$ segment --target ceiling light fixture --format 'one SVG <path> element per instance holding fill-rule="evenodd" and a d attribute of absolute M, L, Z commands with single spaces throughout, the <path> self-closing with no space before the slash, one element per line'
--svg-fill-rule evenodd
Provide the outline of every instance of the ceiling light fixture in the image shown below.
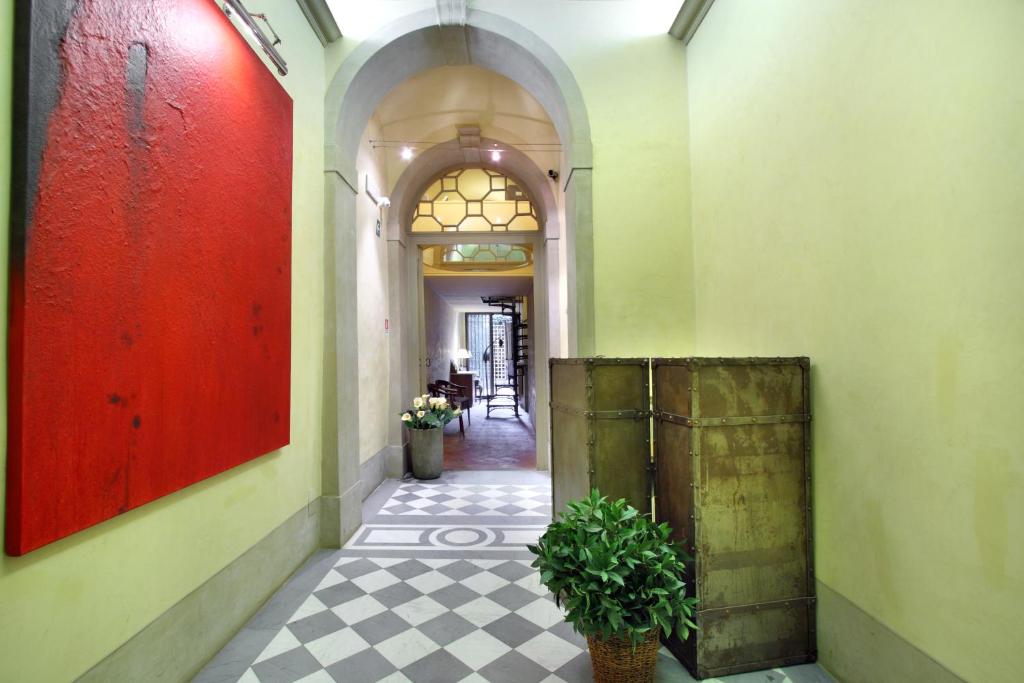
<path fill-rule="evenodd" d="M 453 148 L 460 149 L 459 140 L 386 140 L 370 139 L 369 142 L 372 149 L 392 149 L 401 150 L 408 147 L 415 157 L 415 149 L 428 149 L 434 147 Z M 557 142 L 517 142 L 513 147 L 519 151 L 549 152 L 556 153 L 560 152 L 562 148 L 561 144 Z M 481 152 L 489 152 L 491 148 L 481 147 Z"/>
<path fill-rule="evenodd" d="M 277 68 L 281 76 L 288 75 L 287 64 L 275 46 L 281 43 L 281 39 L 276 33 L 265 14 L 248 12 L 240 0 L 226 0 L 223 6 L 224 12 L 230 17 L 233 13 L 237 14 L 242 22 Z M 273 36 L 273 42 L 268 38 L 256 23 L 256 19 L 262 20 L 267 26 Z"/>
<path fill-rule="evenodd" d="M 497 149 L 493 149 L 490 155 L 492 161 L 496 163 L 501 161 L 501 151 Z"/>
<path fill-rule="evenodd" d="M 408 161 L 412 159 L 413 155 L 413 151 L 410 147 L 406 146 L 401 149 L 400 155 L 403 160 Z"/>

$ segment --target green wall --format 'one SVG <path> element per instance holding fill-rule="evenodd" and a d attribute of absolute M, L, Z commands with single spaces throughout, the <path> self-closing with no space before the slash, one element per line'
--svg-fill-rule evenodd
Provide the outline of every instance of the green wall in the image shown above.
<path fill-rule="evenodd" d="M 593 144 L 593 209 L 596 354 L 610 356 L 685 355 L 693 352 L 694 335 L 686 87 L 686 55 L 681 43 L 666 34 L 679 1 L 654 0 L 644 3 L 615 1 L 599 2 L 528 0 L 512 3 L 497 0 L 478 0 L 473 7 L 506 15 L 536 33 L 560 54 L 574 74 L 585 100 Z"/>
<path fill-rule="evenodd" d="M 323 339 L 323 51 L 296 4 L 248 1 L 250 11 L 270 8 L 291 73 L 281 81 L 294 99 L 295 122 L 293 204 L 292 434 L 291 446 L 19 558 L 0 557 L 0 681 L 45 683 L 73 680 L 305 506 L 320 490 L 321 360 Z M 0 219 L 6 230 L 9 201 L 11 126 L 12 2 L 0 3 Z M 7 236 L 3 236 L 0 281 L 4 343 L 6 348 Z M 0 443 L 6 444 L 6 420 L 0 416 Z M 0 510 L 5 488 L 0 473 Z"/>
<path fill-rule="evenodd" d="M 1024 626 L 1024 472 L 1021 385 L 1024 363 L 1024 83 L 1024 3 L 1012 0 L 965 3 L 958 0 L 862 0 L 749 2 L 717 0 L 688 49 L 696 302 L 697 352 L 710 355 L 810 355 L 814 364 L 816 553 L 819 580 L 959 676 L 971 681 L 1019 681 L 1024 662 L 1020 641 Z M 874 653 L 853 636 L 822 644 L 824 665 L 837 665 L 836 646 L 854 651 L 863 668 L 841 672 L 850 680 L 866 680 Z M 841 614 L 822 611 L 818 619 L 842 634 Z"/>

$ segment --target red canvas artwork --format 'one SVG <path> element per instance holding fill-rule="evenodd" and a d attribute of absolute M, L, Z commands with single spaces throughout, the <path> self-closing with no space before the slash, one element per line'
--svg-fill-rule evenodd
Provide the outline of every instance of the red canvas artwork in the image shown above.
<path fill-rule="evenodd" d="M 214 1 L 206 0 L 21 0 L 17 3 L 15 116 L 10 280 L 9 411 L 5 549 L 10 555 L 22 554 L 274 450 L 289 442 L 292 123 L 292 100 Z"/>

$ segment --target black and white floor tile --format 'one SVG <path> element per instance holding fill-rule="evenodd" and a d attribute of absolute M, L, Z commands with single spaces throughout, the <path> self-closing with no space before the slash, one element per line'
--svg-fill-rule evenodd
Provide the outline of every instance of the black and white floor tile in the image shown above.
<path fill-rule="evenodd" d="M 418 482 L 414 480 L 402 483 L 380 509 L 379 515 L 430 515 L 439 517 L 454 516 L 499 516 L 529 519 L 533 522 L 551 519 L 550 487 L 542 484 L 467 484 Z"/>
<path fill-rule="evenodd" d="M 320 552 L 287 584 L 194 680 L 200 683 L 399 683 L 576 683 L 593 680 L 585 639 L 573 632 L 530 566 L 532 557 L 524 546 L 539 537 L 550 518 L 550 487 L 541 474 L 449 473 L 436 482 L 386 482 L 367 502 L 364 518 L 368 521 L 342 550 Z M 726 677 L 728 683 L 824 683 L 832 680 L 815 665 Z M 693 681 L 682 666 L 664 648 L 659 657 L 657 681 Z M 494 503 L 479 506 L 488 513 L 446 514 L 469 507 L 458 503 L 475 496 Z M 525 510 L 542 510 L 541 514 L 520 514 Z"/>

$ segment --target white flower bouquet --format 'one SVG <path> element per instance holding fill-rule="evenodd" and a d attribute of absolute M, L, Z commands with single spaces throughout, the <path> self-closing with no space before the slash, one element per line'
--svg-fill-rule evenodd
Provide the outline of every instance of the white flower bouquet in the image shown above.
<path fill-rule="evenodd" d="M 457 407 L 453 408 L 444 397 L 434 397 L 424 394 L 413 399 L 412 409 L 401 413 L 401 420 L 408 428 L 422 430 L 440 428 L 461 414 L 461 410 Z"/>

